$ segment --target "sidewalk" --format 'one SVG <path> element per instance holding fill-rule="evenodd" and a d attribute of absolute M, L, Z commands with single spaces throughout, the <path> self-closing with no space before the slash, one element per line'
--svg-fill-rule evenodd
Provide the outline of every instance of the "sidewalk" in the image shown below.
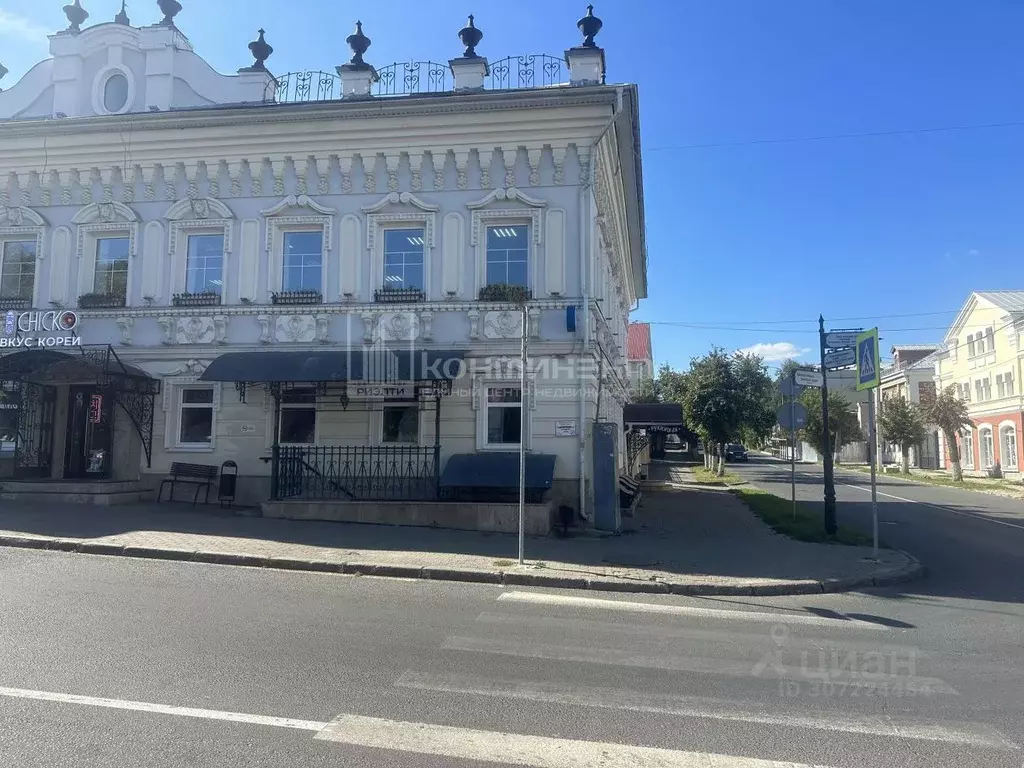
<path fill-rule="evenodd" d="M 238 516 L 212 508 L 197 511 L 185 504 L 146 504 L 108 508 L 56 505 L 43 510 L 7 502 L 0 509 L 0 545 L 72 551 L 84 553 L 342 573 L 618 591 L 689 594 L 802 594 L 904 582 L 920 574 L 920 564 L 903 552 L 883 550 L 880 563 L 867 562 L 871 549 L 802 543 L 774 534 L 728 491 L 679 487 L 648 493 L 622 535 L 581 534 L 566 538 L 527 538 L 527 566 L 518 567 L 516 536 L 436 529 L 280 520 Z"/>

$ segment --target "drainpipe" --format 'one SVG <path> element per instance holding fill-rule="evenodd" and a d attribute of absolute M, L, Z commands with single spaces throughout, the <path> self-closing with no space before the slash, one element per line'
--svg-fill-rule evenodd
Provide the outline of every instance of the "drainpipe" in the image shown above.
<path fill-rule="evenodd" d="M 579 275 L 582 297 L 583 347 L 579 360 L 579 488 L 580 515 L 589 520 L 586 509 L 586 479 L 585 475 L 586 453 L 586 373 L 581 362 L 590 355 L 591 338 L 590 334 L 591 308 L 589 262 L 592 249 L 592 217 L 591 194 L 594 185 L 597 146 L 614 123 L 622 109 L 623 91 L 621 87 L 617 87 L 614 113 L 591 144 L 590 151 L 589 178 L 581 180 L 579 201 L 580 221 Z"/>

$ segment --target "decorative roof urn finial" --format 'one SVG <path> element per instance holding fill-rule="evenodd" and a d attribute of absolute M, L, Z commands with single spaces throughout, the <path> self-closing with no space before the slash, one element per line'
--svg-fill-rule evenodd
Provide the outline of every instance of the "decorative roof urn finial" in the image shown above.
<path fill-rule="evenodd" d="M 458 36 L 461 41 L 465 46 L 464 58 L 476 58 L 477 54 L 475 48 L 480 42 L 483 37 L 483 33 L 474 24 L 474 16 L 470 13 L 467 25 L 459 31 Z"/>
<path fill-rule="evenodd" d="M 365 66 L 366 64 L 363 59 L 363 54 L 367 51 L 371 44 L 371 40 L 363 34 L 361 21 L 357 21 L 355 32 L 346 38 L 346 42 L 350 47 L 354 54 L 349 63 L 353 65 Z"/>
<path fill-rule="evenodd" d="M 182 5 L 176 0 L 158 0 L 159 9 L 164 13 L 164 17 L 161 21 L 159 25 L 170 26 L 175 26 L 174 18 L 182 9 Z"/>
<path fill-rule="evenodd" d="M 8 74 L 9 70 L 1 63 L 0 64 L 0 80 L 1 80 Z"/>
<path fill-rule="evenodd" d="M 114 23 L 119 25 L 130 26 L 130 20 L 126 11 L 126 0 L 122 0 L 121 11 L 115 16 Z"/>
<path fill-rule="evenodd" d="M 258 31 L 259 36 L 257 40 L 250 43 L 248 47 L 254 58 L 255 62 L 250 69 L 254 70 L 266 71 L 265 62 L 272 54 L 274 50 L 265 40 L 265 30 L 261 28 Z"/>
<path fill-rule="evenodd" d="M 70 23 L 69 27 L 66 31 L 73 33 L 77 33 L 81 32 L 81 24 L 85 22 L 90 15 L 81 5 L 79 0 L 76 0 L 71 4 L 64 6 L 63 10 Z"/>
<path fill-rule="evenodd" d="M 593 5 L 588 5 L 586 15 L 578 21 L 577 26 L 580 31 L 585 37 L 581 47 L 590 48 L 597 48 L 594 38 L 602 28 L 603 24 L 600 18 L 593 16 Z"/>

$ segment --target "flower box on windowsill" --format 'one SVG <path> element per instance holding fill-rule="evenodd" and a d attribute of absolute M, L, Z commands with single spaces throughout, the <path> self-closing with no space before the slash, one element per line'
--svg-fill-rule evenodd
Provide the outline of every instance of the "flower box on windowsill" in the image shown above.
<path fill-rule="evenodd" d="M 404 303 L 421 302 L 425 300 L 425 294 L 423 290 L 416 288 L 384 288 L 376 290 L 374 294 L 374 301 L 380 303 Z"/>
<path fill-rule="evenodd" d="M 84 309 L 113 308 L 125 307 L 125 297 L 96 293 L 87 293 L 78 297 L 78 307 Z"/>
<path fill-rule="evenodd" d="M 31 299 L 16 297 L 0 297 L 0 310 L 6 311 L 11 310 L 25 310 L 31 308 Z"/>
<path fill-rule="evenodd" d="M 322 294 L 320 292 L 311 290 L 298 290 L 296 291 L 285 291 L 273 293 L 271 295 L 272 304 L 279 305 L 285 304 L 292 305 L 306 305 L 323 304 Z"/>
<path fill-rule="evenodd" d="M 177 307 L 202 306 L 215 306 L 221 304 L 221 294 L 211 291 L 196 293 L 188 293 L 174 294 L 172 298 L 173 305 Z"/>
<path fill-rule="evenodd" d="M 489 301 L 515 303 L 522 303 L 532 298 L 532 293 L 527 287 L 502 283 L 486 285 L 480 289 L 479 298 L 482 301 Z"/>

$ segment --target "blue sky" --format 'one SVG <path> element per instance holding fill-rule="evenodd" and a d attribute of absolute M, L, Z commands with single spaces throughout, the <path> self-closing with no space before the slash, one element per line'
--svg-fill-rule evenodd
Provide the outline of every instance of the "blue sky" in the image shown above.
<path fill-rule="evenodd" d="M 651 294 L 633 318 L 654 322 L 655 358 L 681 367 L 714 344 L 730 349 L 764 345 L 773 358 L 790 350 L 816 352 L 816 317 L 851 318 L 835 326 L 879 325 L 884 344 L 937 342 L 972 289 L 1024 289 L 1024 126 L 771 143 L 783 139 L 1024 122 L 1024 4 L 1015 0 L 859 0 L 686 0 L 679 2 L 605 0 L 594 10 L 606 23 L 597 41 L 606 48 L 609 82 L 638 82 L 640 91 Z M 358 16 L 373 44 L 366 59 L 379 66 L 401 59 L 445 60 L 461 52 L 455 34 L 471 11 L 486 35 L 478 51 L 492 60 L 517 53 L 560 53 L 580 39 L 574 25 L 586 3 L 566 0 L 519 0 L 513 4 L 449 2 L 281 2 L 277 0 L 181 0 L 184 8 L 177 21 L 200 53 L 222 72 L 249 64 L 247 46 L 261 24 L 276 51 L 267 64 L 274 72 L 332 68 L 349 57 L 344 41 Z M 65 27 L 61 0 L 4 0 L 0 15 L 0 61 L 12 71 L 2 85 L 9 86 L 46 53 L 45 33 Z M 120 0 L 82 0 L 92 23 L 113 18 Z M 153 23 L 160 17 L 155 0 L 128 3 L 133 24 Z"/>

